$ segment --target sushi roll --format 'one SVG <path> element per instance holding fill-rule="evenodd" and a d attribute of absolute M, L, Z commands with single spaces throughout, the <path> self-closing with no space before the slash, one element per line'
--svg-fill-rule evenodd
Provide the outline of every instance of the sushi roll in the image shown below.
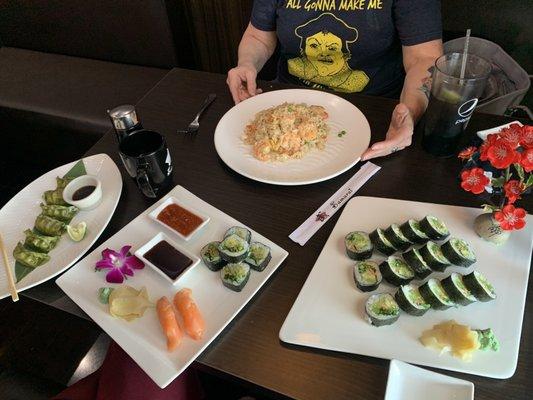
<path fill-rule="evenodd" d="M 484 302 L 490 301 L 496 299 L 496 293 L 494 287 L 479 271 L 475 271 L 471 273 L 463 276 L 463 282 L 467 289 L 475 296 L 477 300 Z"/>
<path fill-rule="evenodd" d="M 370 258 L 372 254 L 373 250 L 373 245 L 367 233 L 359 231 L 354 231 L 346 235 L 344 240 L 347 254 L 351 259 L 358 260 L 364 260 Z"/>
<path fill-rule="evenodd" d="M 444 222 L 432 215 L 428 215 L 423 219 L 419 223 L 420 229 L 432 240 L 442 240 L 448 237 L 450 233 Z"/>
<path fill-rule="evenodd" d="M 400 225 L 399 228 L 402 234 L 413 243 L 423 244 L 429 240 L 428 236 L 421 230 L 420 225 L 418 221 L 413 219 L 411 219 Z"/>
<path fill-rule="evenodd" d="M 431 306 L 425 300 L 421 295 L 418 288 L 411 284 L 407 284 L 409 285 L 404 285 L 399 288 L 395 295 L 395 299 L 400 308 L 405 312 L 411 315 L 416 316 L 421 316 L 427 312 Z"/>
<path fill-rule="evenodd" d="M 440 281 L 434 278 L 430 278 L 427 282 L 419 287 L 419 292 L 426 302 L 431 305 L 431 308 L 438 310 L 444 310 L 449 308 L 455 306 L 455 304 L 444 289 Z"/>
<path fill-rule="evenodd" d="M 416 278 L 420 279 L 424 279 L 428 276 L 433 272 L 426 262 L 425 262 L 420 253 L 417 249 L 414 248 L 402 254 L 404 261 L 415 271 Z"/>
<path fill-rule="evenodd" d="M 378 327 L 392 324 L 398 320 L 400 312 L 400 308 L 392 295 L 388 293 L 372 294 L 367 300 L 365 306 L 365 311 L 370 324 Z"/>
<path fill-rule="evenodd" d="M 370 233 L 369 237 L 375 249 L 384 255 L 389 256 L 393 254 L 397 251 L 395 247 L 385 238 L 383 230 L 379 228 Z"/>
<path fill-rule="evenodd" d="M 221 278 L 224 285 L 228 288 L 234 291 L 239 292 L 243 289 L 247 282 L 249 278 L 250 274 L 250 267 L 248 264 L 240 262 L 241 263 L 230 263 L 224 266 L 221 270 Z"/>
<path fill-rule="evenodd" d="M 271 260 L 271 249 L 267 246 L 261 243 L 257 242 L 251 242 L 250 249 L 248 255 L 244 261 L 246 263 L 253 269 L 259 271 L 263 271 Z"/>
<path fill-rule="evenodd" d="M 373 261 L 360 261 L 355 264 L 354 269 L 354 278 L 356 285 L 361 291 L 366 292 L 372 291 L 377 289 L 382 280 L 382 276 L 380 272 L 378 264 Z"/>
<path fill-rule="evenodd" d="M 242 261 L 247 257 L 249 250 L 249 243 L 244 239 L 240 236 L 236 234 L 231 234 L 223 239 L 220 243 L 218 247 L 219 252 L 222 259 L 228 262 L 235 263 Z"/>
<path fill-rule="evenodd" d="M 429 267 L 433 270 L 438 272 L 442 272 L 451 264 L 449 260 L 444 256 L 440 247 L 437 243 L 430 241 L 420 248 L 419 252 L 423 259 Z"/>
<path fill-rule="evenodd" d="M 381 263 L 379 267 L 382 275 L 385 280 L 389 283 L 396 286 L 406 285 L 414 278 L 415 274 L 413 270 L 405 261 L 398 257 L 394 256 L 389 256 L 387 260 Z"/>
<path fill-rule="evenodd" d="M 464 306 L 472 303 L 477 301 L 476 297 L 468 290 L 463 281 L 463 276 L 460 274 L 454 272 L 449 276 L 441 281 L 442 286 L 451 299 L 453 301 Z"/>
<path fill-rule="evenodd" d="M 467 242 L 461 239 L 456 238 L 452 238 L 442 245 L 441 248 L 442 252 L 447 259 L 453 264 L 459 266 L 468 267 L 476 262 L 476 256 L 471 247 Z"/>
<path fill-rule="evenodd" d="M 236 226 L 229 228 L 224 235 L 224 239 L 225 238 L 234 234 L 238 235 L 239 236 L 243 239 L 250 244 L 251 240 L 251 232 L 247 228 Z"/>
<path fill-rule="evenodd" d="M 404 235 L 397 224 L 393 224 L 389 227 L 383 231 L 385 237 L 392 245 L 394 247 L 398 250 L 403 251 L 407 250 L 413 243 L 406 237 Z"/>
<path fill-rule="evenodd" d="M 218 249 L 220 242 L 216 241 L 206 244 L 201 250 L 201 257 L 204 263 L 209 269 L 213 271 L 217 271 L 221 269 L 226 263 L 222 258 Z"/>

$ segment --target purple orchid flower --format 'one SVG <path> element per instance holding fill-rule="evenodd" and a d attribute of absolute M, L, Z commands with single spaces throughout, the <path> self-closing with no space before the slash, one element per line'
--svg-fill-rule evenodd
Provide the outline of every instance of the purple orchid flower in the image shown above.
<path fill-rule="evenodd" d="M 122 283 L 127 276 L 134 276 L 134 269 L 140 269 L 144 268 L 144 263 L 136 257 L 128 252 L 132 246 L 124 246 L 117 252 L 108 248 L 102 251 L 102 259 L 96 263 L 96 272 L 104 269 L 109 270 L 106 276 L 106 281 L 110 283 Z"/>

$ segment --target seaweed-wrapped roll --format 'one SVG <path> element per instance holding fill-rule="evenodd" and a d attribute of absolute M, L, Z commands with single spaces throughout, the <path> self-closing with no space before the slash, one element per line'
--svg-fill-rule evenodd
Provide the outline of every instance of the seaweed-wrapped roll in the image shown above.
<path fill-rule="evenodd" d="M 426 302 L 420 293 L 418 288 L 411 284 L 406 285 L 402 285 L 395 294 L 395 298 L 400 308 L 407 313 L 411 315 L 417 316 L 421 316 L 427 312 L 430 308 L 430 304 Z"/>
<path fill-rule="evenodd" d="M 358 231 L 354 231 L 346 235 L 344 240 L 347 254 L 351 259 L 358 260 L 364 260 L 370 258 L 372 254 L 373 250 L 373 246 L 368 234 L 366 232 Z"/>
<path fill-rule="evenodd" d="M 385 280 L 389 283 L 396 286 L 405 285 L 414 279 L 415 274 L 413 270 L 405 261 L 398 257 L 394 256 L 389 256 L 387 260 L 381 263 L 379 267 L 382 275 Z"/>
<path fill-rule="evenodd" d="M 372 291 L 377 289 L 382 280 L 382 276 L 380 272 L 379 267 L 377 263 L 373 261 L 365 261 L 367 260 L 357 262 L 354 267 L 354 278 L 356 285 L 361 291 L 366 292 Z"/>
<path fill-rule="evenodd" d="M 463 276 L 463 282 L 467 289 L 475 296 L 477 300 L 484 302 L 490 301 L 496 299 L 496 293 L 494 288 L 492 284 L 488 281 L 484 275 L 477 271 L 473 271 L 472 273 Z"/>
<path fill-rule="evenodd" d="M 476 297 L 472 294 L 464 284 L 462 275 L 454 272 L 449 276 L 441 281 L 442 286 L 451 299 L 452 300 L 457 303 L 465 306 L 472 303 L 477 301 Z"/>
<path fill-rule="evenodd" d="M 401 224 L 399 228 L 403 235 L 413 243 L 422 244 L 429 240 L 428 236 L 421 230 L 420 225 L 418 221 L 413 219 L 409 219 L 409 220 L 402 224 Z"/>
<path fill-rule="evenodd" d="M 271 251 L 269 247 L 261 243 L 257 242 L 252 242 L 250 245 L 250 249 L 248 255 L 244 261 L 246 263 L 253 269 L 257 271 L 263 271 L 271 260 Z"/>
<path fill-rule="evenodd" d="M 218 249 L 222 258 L 228 262 L 234 263 L 242 261 L 247 257 L 249 249 L 249 243 L 244 239 L 240 236 L 236 234 L 231 234 L 223 239 L 223 241 L 219 243 Z"/>
<path fill-rule="evenodd" d="M 419 291 L 424 300 L 431 305 L 431 307 L 437 310 L 444 310 L 449 308 L 455 306 L 455 304 L 451 299 L 448 294 L 444 289 L 440 281 L 434 278 L 430 278 L 427 282 L 419 287 Z"/>
<path fill-rule="evenodd" d="M 444 256 L 440 247 L 437 243 L 430 241 L 420 248 L 419 252 L 423 259 L 430 268 L 435 271 L 442 272 L 447 268 L 450 264 L 449 260 Z"/>
<path fill-rule="evenodd" d="M 430 239 L 435 240 L 442 240 L 448 237 L 450 233 L 444 222 L 438 218 L 431 215 L 429 215 L 422 219 L 419 223 L 420 228 Z"/>
<path fill-rule="evenodd" d="M 239 236 L 247 242 L 250 243 L 251 241 L 251 232 L 247 228 L 236 226 L 229 228 L 224 235 L 224 239 L 225 238 L 234 234 L 238 235 Z"/>
<path fill-rule="evenodd" d="M 216 241 L 206 244 L 201 250 L 201 257 L 204 263 L 209 269 L 213 271 L 217 271 L 221 269 L 226 263 L 222 258 L 218 249 L 220 242 Z"/>
<path fill-rule="evenodd" d="M 397 250 L 404 251 L 410 247 L 413 242 L 408 239 L 401 231 L 397 224 L 393 224 L 384 231 L 384 236 Z"/>
<path fill-rule="evenodd" d="M 378 228 L 370 233 L 369 237 L 375 249 L 384 255 L 389 256 L 395 253 L 397 249 L 395 248 L 385 236 L 383 229 Z"/>
<path fill-rule="evenodd" d="M 398 320 L 400 312 L 400 308 L 392 295 L 388 293 L 372 294 L 367 300 L 365 306 L 365 310 L 369 323 L 375 326 L 383 326 L 392 324 Z"/>
<path fill-rule="evenodd" d="M 224 266 L 221 270 L 221 278 L 224 285 L 225 286 L 230 289 L 239 292 L 243 289 L 247 282 L 249 278 L 250 274 L 250 266 L 245 263 L 239 262 L 241 263 L 230 263 Z"/>
<path fill-rule="evenodd" d="M 406 263 L 414 270 L 415 274 L 418 279 L 424 279 L 428 276 L 433 272 L 424 260 L 420 253 L 416 248 L 413 248 L 408 251 L 402 254 L 402 256 Z"/>
<path fill-rule="evenodd" d="M 453 264 L 459 266 L 468 267 L 476 262 L 476 257 L 471 247 L 467 242 L 462 239 L 452 237 L 452 238 L 442 245 L 441 248 L 442 252 L 447 259 Z"/>

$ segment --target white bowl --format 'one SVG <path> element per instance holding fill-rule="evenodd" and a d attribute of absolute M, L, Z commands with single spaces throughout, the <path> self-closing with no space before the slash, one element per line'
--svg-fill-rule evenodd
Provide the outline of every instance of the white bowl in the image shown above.
<path fill-rule="evenodd" d="M 68 203 L 79 208 L 81 210 L 90 210 L 96 208 L 100 203 L 102 199 L 102 188 L 101 181 L 93 175 L 84 175 L 72 180 L 63 190 L 63 199 Z M 73 200 L 73 196 L 76 191 L 85 186 L 94 186 L 96 187 L 90 195 L 80 200 Z"/>
<path fill-rule="evenodd" d="M 210 217 L 190 207 L 181 204 L 178 200 L 173 197 L 169 197 L 150 213 L 149 217 L 157 223 L 163 226 L 175 234 L 183 240 L 188 241 L 192 237 L 205 226 L 207 225 L 210 220 Z M 157 217 L 162 210 L 170 204 L 175 204 L 191 212 L 201 218 L 203 221 L 196 229 L 189 234 L 190 235 L 185 236 L 168 225 L 157 219 Z"/>
<path fill-rule="evenodd" d="M 136 257 L 142 260 L 145 264 L 149 266 L 168 281 L 174 285 L 176 285 L 178 282 L 186 273 L 199 264 L 200 258 L 190 252 L 177 244 L 168 238 L 168 236 L 161 232 L 156 235 L 149 241 L 140 248 L 134 252 Z M 168 242 L 174 248 L 192 260 L 192 264 L 181 272 L 174 280 L 168 276 L 160 269 L 145 258 L 144 255 L 157 244 L 163 240 Z"/>

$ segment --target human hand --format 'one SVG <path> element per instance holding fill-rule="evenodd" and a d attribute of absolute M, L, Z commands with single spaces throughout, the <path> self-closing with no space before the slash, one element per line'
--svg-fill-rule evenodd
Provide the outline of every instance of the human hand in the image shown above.
<path fill-rule="evenodd" d="M 257 88 L 256 82 L 257 74 L 256 68 L 251 64 L 239 64 L 238 66 L 228 71 L 227 83 L 235 103 L 236 104 L 253 96 L 262 93 L 262 90 Z"/>
<path fill-rule="evenodd" d="M 362 156 L 362 161 L 368 160 L 372 158 L 384 156 L 403 149 L 411 144 L 414 127 L 414 120 L 410 111 L 406 105 L 400 102 L 395 108 L 392 114 L 391 121 L 385 140 L 374 144 L 368 148 Z"/>

